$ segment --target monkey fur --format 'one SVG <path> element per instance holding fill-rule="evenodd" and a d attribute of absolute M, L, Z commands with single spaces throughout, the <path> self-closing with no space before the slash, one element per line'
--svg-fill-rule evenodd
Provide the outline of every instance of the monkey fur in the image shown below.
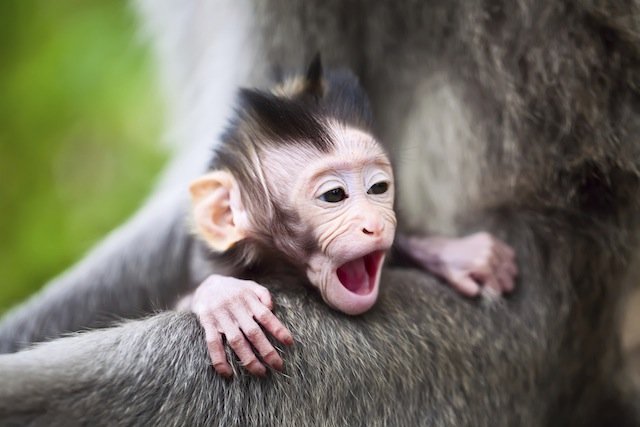
<path fill-rule="evenodd" d="M 301 341 L 283 352 L 287 373 L 263 379 L 244 377 L 229 383 L 212 375 L 195 317 L 171 312 L 44 344 L 26 352 L 0 357 L 0 420 L 49 425 L 65 422 L 190 424 L 249 425 L 280 424 L 323 425 L 639 425 L 638 396 L 622 382 L 625 372 L 619 344 L 618 320 L 640 234 L 640 101 L 639 2 L 622 0 L 542 1 L 347 1 L 183 2 L 139 0 L 137 5 L 156 44 L 169 96 L 175 101 L 174 134 L 183 147 L 160 181 L 157 192 L 139 214 L 39 295 L 7 315 L 0 326 L 0 346 L 5 353 L 62 333 L 104 325 L 105 316 L 137 317 L 166 306 L 209 273 L 182 224 L 187 202 L 177 190 L 204 168 L 211 137 L 222 127 L 236 86 L 263 86 L 263 78 L 280 63 L 286 70 L 302 64 L 319 49 L 329 66 L 346 66 L 359 75 L 371 100 L 379 136 L 389 143 L 398 175 L 399 225 L 413 232 L 439 231 L 459 234 L 485 228 L 511 245 L 518 255 L 520 278 L 513 296 L 490 303 L 466 300 L 422 273 L 402 269 L 385 272 L 378 307 L 360 318 L 350 319 L 328 310 L 315 295 L 287 289 L 276 295 L 277 314 Z M 349 351 L 355 343 L 371 351 Z"/>

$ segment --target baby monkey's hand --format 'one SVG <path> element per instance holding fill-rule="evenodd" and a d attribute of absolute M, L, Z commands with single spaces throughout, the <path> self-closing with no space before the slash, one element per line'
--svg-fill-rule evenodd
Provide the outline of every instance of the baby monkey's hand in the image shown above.
<path fill-rule="evenodd" d="M 242 280 L 227 276 L 211 275 L 201 284 L 191 296 L 179 303 L 179 308 L 188 308 L 197 315 L 205 333 L 208 350 L 213 366 L 217 373 L 226 377 L 233 376 L 233 371 L 225 356 L 222 334 L 226 337 L 228 344 L 238 357 L 242 365 L 251 373 L 258 376 L 266 376 L 266 369 L 262 362 L 257 358 L 251 345 L 261 357 L 264 363 L 277 370 L 283 370 L 283 360 L 267 338 L 260 325 L 283 344 L 290 345 L 294 342 L 291 333 L 275 316 L 272 312 L 273 305 L 270 293 L 266 288 L 252 281 Z"/>
<path fill-rule="evenodd" d="M 514 251 L 505 243 L 486 232 L 479 232 L 462 238 L 430 237 L 414 237 L 398 236 L 398 243 L 400 248 L 426 269 L 443 278 L 458 291 L 462 294 L 468 296 L 477 296 L 482 288 L 496 295 L 512 291 L 517 270 Z"/>

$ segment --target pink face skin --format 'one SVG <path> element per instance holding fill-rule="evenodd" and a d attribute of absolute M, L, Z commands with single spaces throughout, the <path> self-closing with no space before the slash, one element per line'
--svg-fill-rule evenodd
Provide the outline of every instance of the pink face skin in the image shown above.
<path fill-rule="evenodd" d="M 334 152 L 324 156 L 312 155 L 292 159 L 291 151 L 274 152 L 269 154 L 276 157 L 268 165 L 288 164 L 287 170 L 269 171 L 268 177 L 277 172 L 280 182 L 297 182 L 292 192 L 286 196 L 290 204 L 300 215 L 305 224 L 309 224 L 315 231 L 319 249 L 307 262 L 307 275 L 312 285 L 318 289 L 326 303 L 335 309 L 350 315 L 356 315 L 367 311 L 374 305 L 378 297 L 381 268 L 387 251 L 392 245 L 396 227 L 396 219 L 393 209 L 394 193 L 393 176 L 390 162 L 378 142 L 370 135 L 357 129 L 331 124 L 336 147 Z"/>

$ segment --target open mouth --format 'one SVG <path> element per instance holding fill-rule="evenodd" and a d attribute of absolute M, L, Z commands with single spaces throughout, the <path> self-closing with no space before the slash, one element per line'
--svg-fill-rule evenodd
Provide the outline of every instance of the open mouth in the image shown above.
<path fill-rule="evenodd" d="M 384 251 L 376 251 L 361 257 L 357 258 L 344 264 L 337 269 L 337 276 L 341 284 L 348 290 L 353 293 L 360 295 L 367 295 L 373 291 L 381 264 L 384 253 Z"/>

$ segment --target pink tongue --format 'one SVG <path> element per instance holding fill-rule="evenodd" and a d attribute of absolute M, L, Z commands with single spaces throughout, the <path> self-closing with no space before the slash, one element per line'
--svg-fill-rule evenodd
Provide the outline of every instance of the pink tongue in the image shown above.
<path fill-rule="evenodd" d="M 345 288 L 353 292 L 356 292 L 360 290 L 366 290 L 368 283 L 368 275 L 365 266 L 364 257 L 347 263 L 340 267 L 337 271 L 338 278 Z"/>

